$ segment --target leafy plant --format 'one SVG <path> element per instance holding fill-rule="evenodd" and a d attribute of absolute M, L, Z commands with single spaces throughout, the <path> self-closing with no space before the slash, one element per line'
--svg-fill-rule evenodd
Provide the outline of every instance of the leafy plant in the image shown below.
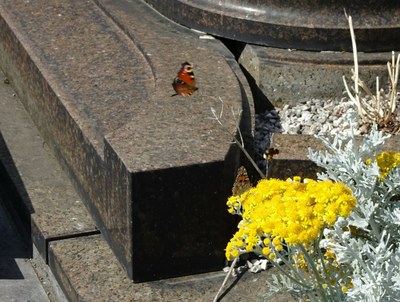
<path fill-rule="evenodd" d="M 357 205 L 346 219 L 338 219 L 333 228 L 327 228 L 324 232 L 324 238 L 320 243 L 320 248 L 329 251 L 334 254 L 339 267 L 344 267 L 352 286 L 346 289 L 346 301 L 399 301 L 400 293 L 399 281 L 400 277 L 400 234 L 399 230 L 400 222 L 400 153 L 392 152 L 383 152 L 379 153 L 387 137 L 377 130 L 377 126 L 375 124 L 368 135 L 362 138 L 362 142 L 358 145 L 354 135 L 346 136 L 338 135 L 332 143 L 326 138 L 321 138 L 328 151 L 324 152 L 309 152 L 309 158 L 326 169 L 326 172 L 319 175 L 319 179 L 329 179 L 344 183 L 350 187 L 357 201 Z"/>

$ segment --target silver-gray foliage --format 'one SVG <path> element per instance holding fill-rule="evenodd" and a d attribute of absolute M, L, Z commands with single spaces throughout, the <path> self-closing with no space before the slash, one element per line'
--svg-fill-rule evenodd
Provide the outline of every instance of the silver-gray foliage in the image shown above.
<path fill-rule="evenodd" d="M 331 249 L 336 255 L 336 259 L 341 267 L 350 267 L 352 286 L 348 291 L 346 297 L 348 301 L 400 301 L 400 171 L 399 167 L 392 169 L 388 175 L 379 181 L 379 168 L 374 159 L 381 151 L 388 136 L 383 135 L 374 125 L 369 134 L 363 137 L 356 138 L 354 132 L 349 134 L 337 134 L 333 140 L 323 137 L 319 137 L 326 147 L 327 151 L 315 151 L 309 150 L 309 158 L 327 171 L 318 175 L 321 180 L 328 179 L 345 183 L 352 191 L 357 200 L 357 205 L 348 218 L 338 220 L 333 229 L 324 231 L 325 239 L 321 241 L 321 247 Z M 371 159 L 371 163 L 367 164 L 366 159 Z"/>

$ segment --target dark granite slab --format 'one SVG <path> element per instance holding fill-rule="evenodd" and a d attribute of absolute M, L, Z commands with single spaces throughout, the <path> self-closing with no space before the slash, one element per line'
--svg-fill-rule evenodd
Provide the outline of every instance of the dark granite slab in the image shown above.
<path fill-rule="evenodd" d="M 219 269 L 224 263 L 223 250 L 227 240 L 235 229 L 232 219 L 226 212 L 225 205 L 239 160 L 239 151 L 231 145 L 231 138 L 211 117 L 210 107 L 220 108 L 223 99 L 225 127 L 233 134 L 236 130 L 230 108 L 244 110 L 239 122 L 247 140 L 251 145 L 252 111 L 251 98 L 243 76 L 232 55 L 217 40 L 201 39 L 202 34 L 193 32 L 167 20 L 140 1 L 97 1 L 98 6 L 93 1 L 44 1 L 0 0 L 0 63 L 48 146 L 68 172 L 93 218 L 130 277 L 138 281 Z M 192 62 L 199 89 L 191 98 L 172 97 L 172 81 L 183 61 Z"/>
<path fill-rule="evenodd" d="M 226 273 L 220 272 L 210 273 L 143 283 L 133 283 L 127 278 L 120 265 L 113 255 L 105 240 L 100 236 L 90 236 L 90 237 L 70 239 L 52 243 L 49 252 L 49 264 L 57 277 L 60 284 L 64 289 L 66 296 L 72 301 L 102 301 L 106 302 L 139 301 L 212 301 L 223 281 Z M 271 281 L 271 277 L 275 270 L 271 269 L 257 274 L 247 272 L 236 278 L 230 276 L 219 301 L 263 301 L 262 296 L 269 291 L 266 281 Z M 288 294 L 277 294 L 267 302 L 288 302 L 295 301 Z"/>

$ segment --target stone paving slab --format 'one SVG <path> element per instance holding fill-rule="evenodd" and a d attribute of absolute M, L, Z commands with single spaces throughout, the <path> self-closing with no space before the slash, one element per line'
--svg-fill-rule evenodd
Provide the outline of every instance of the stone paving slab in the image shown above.
<path fill-rule="evenodd" d="M 133 283 L 128 279 L 103 238 L 98 235 L 86 237 L 65 240 L 52 243 L 50 247 L 49 264 L 63 287 L 68 298 L 72 301 L 79 301 L 83 302 L 90 301 L 118 302 L 145 301 L 189 301 L 193 302 L 212 301 L 226 275 L 222 272 L 209 273 L 142 283 Z M 265 281 L 270 281 L 274 269 L 255 274 L 247 272 L 240 277 L 231 277 L 228 281 L 219 301 L 262 301 L 262 296 L 269 290 Z M 281 302 L 289 302 L 294 301 L 291 297 L 285 294 L 278 294 L 268 301 Z"/>
<path fill-rule="evenodd" d="M 183 28 L 162 17 L 141 1 L 96 1 L 101 8 L 92 1 L 44 1 L 0 0 L 0 63 L 47 144 L 69 174 L 96 223 L 130 276 L 138 281 L 166 276 L 170 271 L 181 274 L 221 267 L 223 260 L 223 247 L 233 228 L 232 218 L 226 215 L 225 202 L 239 164 L 239 151 L 230 144 L 231 138 L 217 123 L 211 121 L 210 107 L 220 108 L 222 99 L 225 105 L 224 118 L 228 132 L 235 133 L 236 125 L 229 108 L 244 110 L 239 122 L 246 139 L 250 138 L 252 103 L 248 88 L 237 64 L 221 43 L 215 40 L 200 39 L 203 35 Z M 191 98 L 173 97 L 171 83 L 182 63 L 187 60 L 194 64 L 199 90 Z M 139 259 L 154 260 L 153 268 L 162 268 L 158 273 L 141 266 Z M 205 257 L 197 268 L 199 258 Z M 168 236 L 161 232 L 168 228 Z"/>

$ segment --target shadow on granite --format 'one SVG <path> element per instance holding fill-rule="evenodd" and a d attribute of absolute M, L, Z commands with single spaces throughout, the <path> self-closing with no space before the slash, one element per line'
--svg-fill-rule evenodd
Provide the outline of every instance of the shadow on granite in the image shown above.
<path fill-rule="evenodd" d="M 5 208 L 5 203 L 11 203 L 11 199 L 7 201 L 7 196 L 0 194 L 0 283 L 0 301 L 33 301 L 50 302 L 46 293 L 41 284 L 37 275 L 36 275 L 29 258 L 32 258 L 32 244 L 30 240 L 26 241 L 25 238 L 20 236 L 19 231 L 14 223 L 16 216 L 11 216 Z"/>

